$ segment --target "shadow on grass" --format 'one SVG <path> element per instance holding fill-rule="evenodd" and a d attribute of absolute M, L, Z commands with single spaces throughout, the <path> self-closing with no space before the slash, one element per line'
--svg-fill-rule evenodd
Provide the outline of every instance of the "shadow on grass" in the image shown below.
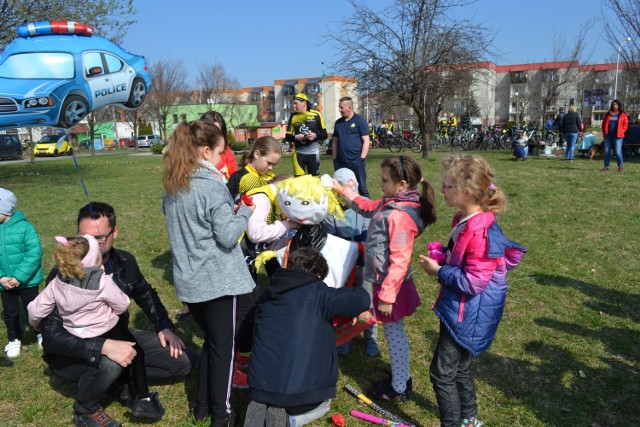
<path fill-rule="evenodd" d="M 151 264 L 153 268 L 162 269 L 163 273 L 162 278 L 167 282 L 175 286 L 173 282 L 172 257 L 171 252 L 172 251 L 168 250 L 163 253 L 157 256 L 151 260 Z"/>
<path fill-rule="evenodd" d="M 586 419 L 594 426 L 625 425 L 640 425 L 640 415 L 637 409 L 640 393 L 636 385 L 640 343 L 637 331 L 630 328 L 598 327 L 600 311 L 612 316 L 629 318 L 636 322 L 640 319 L 636 311 L 640 298 L 636 295 L 605 288 L 563 276 L 544 274 L 533 274 L 535 281 L 542 286 L 569 287 L 593 298 L 583 304 L 594 312 L 592 326 L 588 327 L 556 319 L 543 317 L 533 320 L 537 326 L 554 330 L 554 338 L 567 334 L 571 337 L 560 344 L 552 344 L 543 340 L 535 340 L 525 343 L 523 347 L 525 354 L 517 359 L 495 355 L 490 352 L 479 358 L 474 369 L 474 375 L 501 391 L 507 399 L 515 399 L 531 409 L 545 425 L 558 426 L 575 425 Z M 584 357 L 575 351 L 588 349 Z M 603 348 L 593 342 L 601 344 Z"/>
<path fill-rule="evenodd" d="M 572 278 L 555 275 L 537 273 L 532 276 L 536 283 L 542 285 L 551 285 L 561 287 L 570 287 L 584 294 L 594 298 L 596 300 L 586 302 L 585 306 L 598 312 L 602 312 L 615 317 L 628 318 L 640 324 L 640 312 L 637 307 L 640 307 L 640 295 L 623 292 L 614 289 L 601 287 L 596 285 Z"/>
<path fill-rule="evenodd" d="M 370 357 L 365 355 L 366 342 L 362 335 L 351 340 L 348 356 L 339 359 L 341 373 L 351 378 L 347 383 L 353 386 L 376 404 L 401 418 L 418 426 L 420 423 L 413 420 L 411 416 L 404 411 L 402 402 L 381 401 L 374 399 L 370 392 L 374 381 L 384 380 L 390 376 L 391 369 L 389 363 L 384 361 L 382 357 Z M 418 379 L 421 373 L 413 371 L 412 376 L 414 389 L 407 400 L 414 402 L 423 411 L 438 413 L 437 406 L 424 396 L 416 391 L 417 380 L 421 382 L 422 378 Z M 338 399 L 341 393 L 345 393 L 353 399 L 352 409 L 358 401 L 356 397 L 345 390 L 338 389 Z M 377 333 L 382 334 L 382 326 Z M 383 415 L 377 414 L 383 418 L 388 418 Z M 381 347 L 380 351 L 387 351 Z"/>

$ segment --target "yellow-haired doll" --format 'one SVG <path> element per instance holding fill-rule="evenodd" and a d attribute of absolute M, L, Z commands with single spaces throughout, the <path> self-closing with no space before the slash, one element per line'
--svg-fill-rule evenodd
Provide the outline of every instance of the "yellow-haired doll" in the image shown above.
<path fill-rule="evenodd" d="M 332 215 L 339 219 L 343 217 L 342 209 L 338 200 L 331 190 L 332 180 L 327 174 L 320 179 L 309 175 L 299 176 L 278 183 L 277 204 L 280 212 L 290 221 L 298 224 L 294 237 L 287 236 L 286 240 L 280 242 L 274 250 L 280 265 L 286 266 L 289 253 L 300 247 L 312 247 L 320 252 L 329 264 L 329 272 L 324 281 L 328 286 L 336 288 L 344 286 L 352 269 L 355 265 L 358 254 L 357 244 L 326 233 L 322 223 L 327 215 Z M 264 253 L 256 259 L 257 266 L 274 256 L 273 252 Z"/>

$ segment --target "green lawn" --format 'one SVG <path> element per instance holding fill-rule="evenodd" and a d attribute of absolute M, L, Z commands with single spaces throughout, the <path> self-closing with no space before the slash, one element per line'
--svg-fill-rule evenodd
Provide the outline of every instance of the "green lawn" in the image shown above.
<path fill-rule="evenodd" d="M 473 363 L 481 418 L 490 426 L 595 426 L 640 425 L 640 393 L 638 389 L 640 346 L 639 234 L 640 220 L 638 189 L 640 167 L 637 157 L 627 159 L 624 173 L 599 171 L 603 162 L 578 159 L 571 163 L 555 158 L 530 157 L 527 162 L 513 162 L 508 152 L 482 152 L 497 171 L 497 184 L 508 194 L 508 211 L 498 219 L 507 236 L 530 248 L 521 265 L 510 274 L 510 286 L 504 318 L 493 346 Z M 161 209 L 161 156 L 118 155 L 77 159 L 91 200 L 107 201 L 117 209 L 120 233 L 115 246 L 134 252 L 147 279 L 155 286 L 172 315 L 180 306 L 172 284 L 169 245 Z M 72 158 L 55 161 L 0 165 L 0 186 L 10 189 L 18 196 L 20 207 L 39 232 L 44 248 L 43 267 L 47 272 L 52 264 L 53 235 L 74 233 L 77 209 L 87 202 Z M 50 376 L 30 333 L 26 335 L 21 356 L 12 363 L 0 357 L 0 424 L 11 426 L 64 426 L 70 424 L 75 386 Z M 424 304 L 415 315 L 405 320 L 410 341 L 414 393 L 408 402 L 382 405 L 421 426 L 438 426 L 437 408 L 428 373 L 438 327 L 435 316 L 430 310 L 436 291 L 436 281 L 423 273 L 415 261 L 416 281 Z M 364 391 L 389 368 L 386 344 L 380 331 L 382 357 L 371 359 L 361 355 L 365 344 L 358 338 L 352 344 L 350 355 L 341 365 L 340 385 L 351 384 Z M 195 391 L 195 373 L 182 383 L 151 383 L 168 411 L 158 426 L 191 426 L 186 415 Z M 414 262 L 430 240 L 446 241 L 454 211 L 446 206 L 438 191 L 438 222 L 424 233 L 415 244 Z M 369 412 L 341 388 L 330 413 L 342 412 L 350 426 L 372 425 L 347 416 L 351 408 Z M 389 152 L 373 149 L 368 160 L 369 186 L 373 197 L 379 197 L 379 163 Z M 431 159 L 420 161 L 425 178 L 440 189 L 440 159 L 449 153 L 435 153 Z M 189 346 L 198 348 L 203 339 L 192 319 L 178 323 L 178 333 Z M 106 411 L 127 425 L 137 425 L 119 403 L 111 402 Z M 148 322 L 134 304 L 132 308 L 134 326 L 148 327 Z M 234 393 L 234 404 L 241 409 L 246 400 L 246 392 Z M 290 158 L 285 155 L 277 172 L 291 172 Z M 322 171 L 332 173 L 330 157 L 322 156 Z M 6 329 L 0 326 L 0 346 L 6 343 Z M 330 425 L 325 419 L 314 426 Z"/>

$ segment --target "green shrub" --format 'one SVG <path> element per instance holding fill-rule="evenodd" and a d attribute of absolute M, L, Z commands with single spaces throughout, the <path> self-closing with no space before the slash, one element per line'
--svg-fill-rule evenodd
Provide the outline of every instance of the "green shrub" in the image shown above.
<path fill-rule="evenodd" d="M 164 147 L 164 145 L 160 144 L 156 144 L 152 146 L 151 149 L 152 154 L 162 154 L 162 151 Z"/>
<path fill-rule="evenodd" d="M 249 149 L 248 144 L 245 142 L 236 142 L 234 143 L 230 144 L 231 150 L 235 152 L 241 151 L 245 151 Z"/>

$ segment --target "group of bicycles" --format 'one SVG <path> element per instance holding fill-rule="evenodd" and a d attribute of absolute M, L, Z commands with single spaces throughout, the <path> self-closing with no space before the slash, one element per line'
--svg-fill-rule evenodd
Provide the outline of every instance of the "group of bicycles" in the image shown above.
<path fill-rule="evenodd" d="M 416 132 L 405 132 L 401 133 L 387 132 L 380 135 L 372 142 L 372 148 L 388 148 L 390 152 L 394 152 L 394 153 L 407 150 L 417 153 L 421 152 L 422 148 L 422 142 Z"/>
<path fill-rule="evenodd" d="M 478 129 L 472 126 L 442 128 L 437 131 L 432 140 L 432 149 L 453 150 L 484 150 L 503 149 L 508 150 L 512 149 L 517 139 L 521 138 L 523 134 L 527 134 L 529 145 L 551 145 L 556 139 L 555 133 L 547 128 L 543 137 L 534 123 L 529 125 L 513 126 L 504 130 L 497 126 L 489 126 Z M 421 152 L 423 143 L 417 131 L 398 133 L 388 132 L 374 139 L 371 144 L 372 148 L 386 148 L 393 153 L 408 150 L 417 153 Z"/>

